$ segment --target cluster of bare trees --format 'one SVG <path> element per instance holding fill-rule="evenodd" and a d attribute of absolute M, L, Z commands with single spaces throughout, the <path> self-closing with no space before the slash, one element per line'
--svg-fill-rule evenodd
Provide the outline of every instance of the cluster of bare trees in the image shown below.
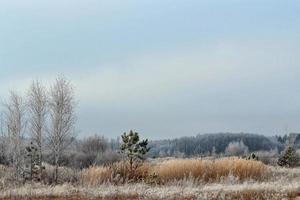
<path fill-rule="evenodd" d="M 5 101 L 1 118 L 1 141 L 7 144 L 7 148 L 1 149 L 3 151 L 7 154 L 8 162 L 14 169 L 15 178 L 18 180 L 22 179 L 24 168 L 24 156 L 26 143 L 31 142 L 38 150 L 38 165 L 41 175 L 42 173 L 43 152 L 47 146 L 47 149 L 51 151 L 51 153 L 55 166 L 55 174 L 54 180 L 57 180 L 58 175 L 59 159 L 74 137 L 74 127 L 76 119 L 74 110 L 75 104 L 73 88 L 69 81 L 61 77 L 56 79 L 53 85 L 48 90 L 38 81 L 33 81 L 27 92 L 27 96 L 23 97 L 15 92 L 11 91 L 8 99 Z"/>

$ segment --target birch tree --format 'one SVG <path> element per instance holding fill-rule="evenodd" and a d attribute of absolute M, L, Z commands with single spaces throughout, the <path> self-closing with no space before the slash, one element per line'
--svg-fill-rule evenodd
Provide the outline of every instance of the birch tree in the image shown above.
<path fill-rule="evenodd" d="M 31 136 L 31 138 L 33 143 L 37 148 L 38 159 L 38 163 L 40 172 L 39 173 L 41 176 L 42 172 L 42 156 L 44 144 L 43 145 L 44 140 L 46 127 L 47 109 L 47 96 L 45 88 L 41 85 L 39 81 L 33 81 L 29 89 L 28 94 L 28 99 L 29 121 L 29 129 Z"/>
<path fill-rule="evenodd" d="M 23 136 L 26 122 L 25 119 L 25 109 L 26 107 L 23 98 L 14 92 L 10 92 L 10 96 L 7 103 L 4 104 L 5 108 L 5 122 L 7 126 L 7 133 L 9 141 L 9 155 L 11 159 L 11 163 L 14 170 L 16 180 L 20 180 L 23 170 L 23 155 L 24 151 L 23 144 Z"/>
<path fill-rule="evenodd" d="M 51 87 L 49 97 L 49 111 L 50 115 L 49 117 L 50 122 L 47 137 L 49 146 L 53 154 L 55 167 L 54 180 L 57 184 L 58 178 L 58 172 L 59 162 L 62 155 L 65 150 L 72 141 L 72 138 L 74 138 L 74 134 L 75 116 L 74 109 L 75 105 L 73 89 L 71 85 L 66 79 L 62 78 L 57 78 L 55 84 Z"/>

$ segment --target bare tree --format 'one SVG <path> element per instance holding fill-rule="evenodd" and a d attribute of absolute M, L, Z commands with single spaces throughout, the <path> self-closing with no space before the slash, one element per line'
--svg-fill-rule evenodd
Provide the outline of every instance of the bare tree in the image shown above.
<path fill-rule="evenodd" d="M 7 126 L 7 130 L 9 141 L 9 154 L 11 158 L 11 163 L 14 169 L 15 177 L 18 180 L 20 180 L 22 172 L 23 172 L 23 155 L 24 151 L 23 144 L 23 136 L 26 122 L 25 119 L 25 109 L 26 107 L 22 97 L 17 94 L 14 92 L 10 92 L 10 96 L 8 102 L 4 104 L 5 108 L 5 122 Z"/>
<path fill-rule="evenodd" d="M 0 164 L 7 164 L 7 146 L 8 148 L 7 143 L 7 138 L 4 131 L 4 127 L 3 112 L 1 112 L 0 115 Z"/>
<path fill-rule="evenodd" d="M 89 154 L 94 154 L 104 153 L 108 148 L 108 141 L 102 136 L 95 135 L 84 139 L 81 143 L 81 149 L 84 153 Z"/>
<path fill-rule="evenodd" d="M 232 156 L 239 156 L 244 155 L 248 153 L 248 148 L 244 143 L 243 141 L 238 141 L 240 142 L 235 141 L 234 142 L 230 142 L 226 148 L 225 151 L 226 154 Z"/>
<path fill-rule="evenodd" d="M 29 89 L 28 94 L 28 98 L 29 120 L 29 125 L 31 137 L 33 144 L 37 147 L 38 153 L 38 161 L 40 173 L 39 173 L 41 176 L 42 172 L 42 159 L 43 145 L 43 141 L 45 134 L 44 134 L 46 129 L 47 107 L 47 96 L 45 88 L 41 85 L 39 81 L 33 81 Z"/>
<path fill-rule="evenodd" d="M 54 179 L 57 184 L 58 174 L 59 161 L 63 153 L 68 146 L 72 141 L 74 134 L 75 117 L 74 108 L 75 107 L 74 94 L 71 84 L 67 80 L 63 78 L 57 78 L 55 84 L 51 87 L 49 97 L 49 111 L 50 115 L 49 117 L 50 123 L 47 136 L 49 146 L 53 153 L 55 168 Z"/>
<path fill-rule="evenodd" d="M 96 164 L 97 159 L 99 159 L 99 157 L 103 156 L 104 152 L 106 152 L 108 149 L 108 141 L 102 136 L 103 137 L 95 135 L 84 139 L 85 140 L 81 141 L 79 150 L 84 154 L 84 158 L 86 159 L 82 159 L 82 166 L 84 167 L 88 167 L 92 165 Z"/>

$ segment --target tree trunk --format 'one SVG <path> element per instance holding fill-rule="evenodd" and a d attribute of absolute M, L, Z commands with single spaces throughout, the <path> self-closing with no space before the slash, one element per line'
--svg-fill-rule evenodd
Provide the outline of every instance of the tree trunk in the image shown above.
<path fill-rule="evenodd" d="M 130 170 L 132 173 L 133 169 L 133 158 L 130 158 Z"/>
<path fill-rule="evenodd" d="M 59 164 L 58 166 L 58 161 L 59 159 L 57 154 L 55 157 L 55 167 L 54 180 L 56 185 L 58 182 L 58 170 Z"/>
<path fill-rule="evenodd" d="M 42 148 L 40 144 L 39 149 L 39 181 L 42 181 L 42 175 L 43 171 L 42 164 Z"/>

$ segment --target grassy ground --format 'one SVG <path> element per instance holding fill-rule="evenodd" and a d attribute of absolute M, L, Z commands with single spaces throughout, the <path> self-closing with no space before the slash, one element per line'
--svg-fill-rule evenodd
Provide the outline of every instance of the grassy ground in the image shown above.
<path fill-rule="evenodd" d="M 113 170 L 120 172 L 118 168 L 107 168 L 99 167 L 86 170 L 82 172 L 80 182 L 75 184 L 65 183 L 61 185 L 52 186 L 39 184 L 26 184 L 21 186 L 7 187 L 0 190 L 0 199 L 30 199 L 34 200 L 51 199 L 59 200 L 64 199 L 75 200 L 96 199 L 119 200 L 131 199 L 134 200 L 142 199 L 153 200 L 176 200 L 182 199 L 186 200 L 199 199 L 256 199 L 296 199 L 300 194 L 300 169 L 288 169 L 276 167 L 266 166 L 259 162 L 236 159 L 221 159 L 216 161 L 198 160 L 173 160 L 151 165 L 144 166 L 140 172 L 139 177 L 156 172 L 163 181 L 156 183 L 148 184 L 144 181 L 138 181 L 134 182 L 128 181 L 122 182 L 105 182 L 102 180 L 109 180 L 108 174 L 112 175 Z"/>
<path fill-rule="evenodd" d="M 289 199 L 296 198 L 299 194 L 300 183 L 295 182 L 283 184 L 282 182 L 272 183 L 248 183 L 227 185 L 225 184 L 217 184 L 195 185 L 190 184 L 184 185 L 178 185 L 158 186 L 151 186 L 143 184 L 131 184 L 119 186 L 113 185 L 102 185 L 98 187 L 91 188 L 83 187 L 74 187 L 69 185 L 65 185 L 53 187 L 36 187 L 28 185 L 20 188 L 12 189 L 5 191 L 2 195 L 2 199 L 62 199 L 60 198 L 69 199 L 146 199 L 222 199 Z"/>

